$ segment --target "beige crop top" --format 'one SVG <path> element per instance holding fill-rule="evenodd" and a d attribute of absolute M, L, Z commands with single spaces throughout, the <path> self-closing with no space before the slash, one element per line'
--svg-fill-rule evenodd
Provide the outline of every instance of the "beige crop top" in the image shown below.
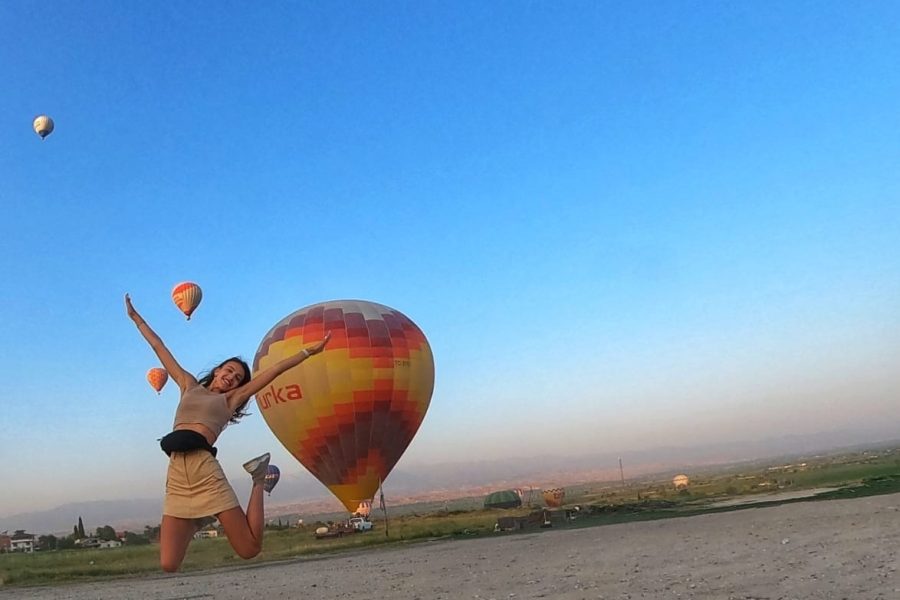
<path fill-rule="evenodd" d="M 225 394 L 210 391 L 199 384 L 195 384 L 183 392 L 175 414 L 174 427 L 185 424 L 197 423 L 206 426 L 218 437 L 233 414 L 228 406 Z"/>

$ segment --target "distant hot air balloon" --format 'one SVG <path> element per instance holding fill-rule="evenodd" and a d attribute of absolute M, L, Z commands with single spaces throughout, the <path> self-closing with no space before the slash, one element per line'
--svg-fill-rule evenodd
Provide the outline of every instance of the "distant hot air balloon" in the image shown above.
<path fill-rule="evenodd" d="M 42 140 L 52 133 L 54 129 L 54 122 L 49 116 L 43 115 L 38 115 L 33 121 L 33 128 L 36 134 L 40 136 Z"/>
<path fill-rule="evenodd" d="M 146 377 L 151 386 L 159 393 L 166 384 L 169 376 L 166 370 L 162 368 L 151 368 L 147 373 Z"/>
<path fill-rule="evenodd" d="M 676 489 L 682 489 L 687 488 L 689 484 L 689 480 L 688 476 L 683 474 L 678 474 L 673 479 L 673 484 Z"/>
<path fill-rule="evenodd" d="M 264 489 L 267 493 L 271 493 L 272 490 L 280 479 L 280 471 L 278 467 L 270 464 L 267 468 L 267 472 L 264 479 Z"/>
<path fill-rule="evenodd" d="M 565 488 L 555 488 L 553 489 L 549 489 L 543 490 L 543 499 L 548 507 L 559 507 L 563 505 L 565 500 Z"/>
<path fill-rule="evenodd" d="M 285 372 L 256 395 L 257 404 L 269 427 L 290 453 L 332 492 L 350 512 L 372 498 L 414 437 L 428 409 L 434 385 L 434 364 L 431 349 L 422 331 L 406 316 L 394 309 L 371 302 L 346 300 L 320 303 L 298 310 L 283 319 L 265 335 L 254 358 L 254 375 L 322 338 L 328 330 L 332 332 L 332 338 L 322 353 Z"/>
<path fill-rule="evenodd" d="M 202 299 L 202 290 L 197 284 L 190 282 L 183 282 L 176 285 L 172 291 L 172 298 L 177 307 L 185 314 L 189 321 L 192 314 L 199 305 Z"/>

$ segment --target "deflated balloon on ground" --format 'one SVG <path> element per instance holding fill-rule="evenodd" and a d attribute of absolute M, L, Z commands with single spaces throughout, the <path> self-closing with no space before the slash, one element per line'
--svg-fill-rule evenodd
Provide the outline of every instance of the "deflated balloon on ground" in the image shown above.
<path fill-rule="evenodd" d="M 522 501 L 519 495 L 513 490 L 503 490 L 494 492 L 485 497 L 484 504 L 484 508 L 497 508 L 504 509 L 521 507 Z"/>

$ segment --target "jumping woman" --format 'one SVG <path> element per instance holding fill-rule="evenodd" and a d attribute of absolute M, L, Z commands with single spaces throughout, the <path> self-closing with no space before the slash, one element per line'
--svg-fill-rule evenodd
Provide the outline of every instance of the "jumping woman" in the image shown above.
<path fill-rule="evenodd" d="M 195 532 L 213 516 L 218 518 L 232 547 L 239 556 L 245 559 L 253 558 L 260 552 L 264 529 L 263 489 L 270 455 L 266 453 L 245 463 L 243 468 L 251 474 L 253 483 L 246 514 L 242 508 L 216 457 L 217 450 L 213 445 L 227 423 L 236 423 L 245 415 L 244 408 L 251 397 L 284 372 L 323 350 L 330 337 L 330 332 L 319 342 L 261 372 L 251 381 L 250 367 L 241 359 L 235 356 L 224 361 L 198 380 L 182 368 L 159 337 L 133 307 L 130 297 L 125 294 L 126 312 L 158 357 L 162 365 L 179 387 L 181 396 L 175 415 L 173 431 L 162 439 L 160 445 L 169 458 L 166 488 L 160 532 L 160 560 L 162 569 L 167 572 L 177 572 Z"/>

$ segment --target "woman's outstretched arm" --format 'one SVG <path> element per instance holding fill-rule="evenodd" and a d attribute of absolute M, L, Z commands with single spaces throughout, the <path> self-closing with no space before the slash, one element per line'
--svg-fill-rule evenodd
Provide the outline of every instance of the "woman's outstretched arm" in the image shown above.
<path fill-rule="evenodd" d="M 236 389 L 232 393 L 235 399 L 235 403 L 239 405 L 271 383 L 277 377 L 289 369 L 298 365 L 311 356 L 322 352 L 331 337 L 331 332 L 328 332 L 322 340 L 292 356 L 285 358 L 258 374 L 248 383 Z"/>
<path fill-rule="evenodd" d="M 156 333 L 150 327 L 133 306 L 129 295 L 125 294 L 125 302 L 127 315 L 133 320 L 142 335 L 156 354 L 169 375 L 177 384 L 181 390 L 185 390 L 190 384 L 196 383 L 196 379 L 188 372 L 183 369 Z"/>

